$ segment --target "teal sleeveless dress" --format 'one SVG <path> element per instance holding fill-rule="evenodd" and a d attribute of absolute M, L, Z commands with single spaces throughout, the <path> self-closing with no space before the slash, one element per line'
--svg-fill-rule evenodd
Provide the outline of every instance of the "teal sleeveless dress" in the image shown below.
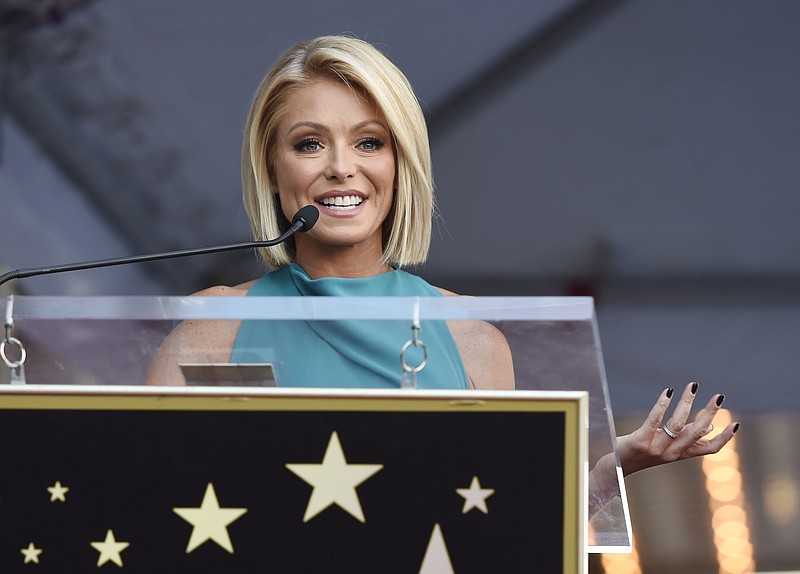
<path fill-rule="evenodd" d="M 410 321 L 361 320 L 357 321 L 269 321 L 247 320 L 242 322 L 231 355 L 231 363 L 272 362 L 279 386 L 343 388 L 400 388 L 402 380 L 400 353 L 402 345 L 411 338 Z M 290 264 L 264 276 L 251 287 L 246 296 L 339 296 L 362 297 L 389 296 L 443 296 L 440 292 L 421 278 L 398 269 L 382 274 L 365 278 L 345 278 L 331 277 L 312 280 L 299 265 Z M 416 378 L 416 388 L 439 389 L 468 389 L 467 376 L 458 349 L 445 321 L 421 321 L 420 338 L 428 348 L 428 363 Z M 422 350 L 412 346 L 406 353 L 407 364 L 416 365 L 422 361 Z"/>

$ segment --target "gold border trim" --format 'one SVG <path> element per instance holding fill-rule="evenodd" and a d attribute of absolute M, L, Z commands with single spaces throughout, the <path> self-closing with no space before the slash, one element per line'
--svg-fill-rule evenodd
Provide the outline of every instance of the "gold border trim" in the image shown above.
<path fill-rule="evenodd" d="M 465 391 L 252 388 L 150 387 L 27 385 L 0 389 L 0 410 L 69 410 L 264 411 L 298 411 L 451 412 L 455 410 L 487 412 L 563 412 L 565 416 L 564 439 L 564 469 L 565 481 L 563 495 L 564 520 L 563 539 L 563 558 L 564 572 L 586 572 L 588 439 L 588 393 L 580 391 Z"/>

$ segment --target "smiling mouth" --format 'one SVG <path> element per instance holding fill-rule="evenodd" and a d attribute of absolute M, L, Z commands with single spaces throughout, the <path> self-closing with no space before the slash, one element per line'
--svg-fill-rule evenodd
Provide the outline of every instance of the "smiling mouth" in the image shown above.
<path fill-rule="evenodd" d="M 318 201 L 324 207 L 335 210 L 346 210 L 355 209 L 363 203 L 364 199 L 358 196 L 352 195 L 350 196 L 340 196 L 324 198 Z"/>

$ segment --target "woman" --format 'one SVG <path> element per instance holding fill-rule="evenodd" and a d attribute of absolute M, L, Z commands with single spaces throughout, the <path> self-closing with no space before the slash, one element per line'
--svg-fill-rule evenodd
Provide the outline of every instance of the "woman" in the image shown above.
<path fill-rule="evenodd" d="M 427 257 L 434 206 L 430 156 L 426 125 L 416 98 L 404 75 L 371 45 L 347 37 L 325 37 L 292 49 L 278 61 L 259 86 L 247 121 L 242 158 L 244 201 L 255 238 L 276 237 L 290 225 L 289 220 L 302 206 L 313 204 L 321 211 L 314 228 L 275 248 L 261 250 L 262 259 L 275 271 L 256 281 L 231 288 L 215 286 L 199 295 L 285 295 L 439 296 L 452 294 L 432 287 L 419 278 L 393 267 L 422 263 Z M 214 349 L 194 360 L 247 362 L 271 360 L 273 355 L 304 369 L 301 373 L 277 369 L 281 385 L 341 386 L 341 372 L 356 372 L 346 379 L 371 387 L 396 387 L 401 378 L 396 356 L 410 334 L 407 327 L 387 323 L 319 325 L 283 323 L 280 336 L 275 335 L 275 324 L 248 323 L 186 323 L 172 335 L 159 354 L 182 348 Z M 449 351 L 433 353 L 417 381 L 419 387 L 440 386 L 443 379 L 450 388 L 513 388 L 513 370 L 506 340 L 486 322 L 456 322 L 447 324 L 423 323 L 424 340 L 429 347 Z M 176 360 L 155 362 L 148 380 L 165 384 L 183 384 Z M 290 359 L 302 347 L 296 341 L 324 338 L 314 362 Z"/>
<path fill-rule="evenodd" d="M 255 96 L 246 126 L 242 162 L 244 201 L 256 240 L 274 237 L 286 229 L 293 214 L 308 203 L 319 207 L 320 217 L 313 229 L 276 248 L 262 250 L 261 256 L 274 271 L 257 280 L 234 287 L 214 287 L 198 294 L 234 296 L 275 295 L 453 295 L 397 268 L 426 260 L 434 208 L 429 146 L 424 118 L 410 85 L 402 73 L 370 44 L 348 37 L 322 37 L 290 49 L 264 78 Z M 316 351 L 329 353 L 322 359 L 300 361 L 301 375 L 287 373 L 281 383 L 342 386 L 340 377 L 330 373 L 354 369 L 359 374 L 348 379 L 364 386 L 399 386 L 398 343 L 381 329 L 362 330 L 362 326 L 345 324 L 342 331 L 319 332 L 314 328 L 275 336 L 276 326 L 247 322 L 185 322 L 172 333 L 160 350 L 147 379 L 154 384 L 184 384 L 173 357 L 178 349 L 204 349 L 192 359 L 205 362 L 239 362 L 248 357 L 265 360 L 259 349 L 275 348 L 287 339 L 293 343 L 275 354 L 282 356 L 300 347 L 297 337 L 318 338 Z M 715 394 L 691 423 L 688 418 L 698 389 L 696 383 L 687 385 L 670 420 L 663 422 L 674 391 L 664 390 L 643 426 L 617 443 L 625 474 L 663 463 L 716 452 L 731 439 L 739 424 L 732 424 L 711 440 L 704 439 L 725 396 Z M 490 389 L 514 389 L 511 354 L 501 333 L 482 321 L 424 325 L 425 338 L 448 350 L 421 372 L 420 386 Z M 616 481 L 614 457 L 603 457 L 592 472 L 591 482 L 596 504 L 602 504 L 604 485 Z M 394 357 L 388 372 L 380 359 L 386 352 Z M 324 365 L 324 371 L 314 372 L 311 363 Z"/>

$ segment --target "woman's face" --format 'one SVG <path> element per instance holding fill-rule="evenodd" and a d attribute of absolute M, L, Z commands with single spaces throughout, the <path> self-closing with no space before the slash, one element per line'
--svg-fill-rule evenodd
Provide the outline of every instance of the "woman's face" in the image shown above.
<path fill-rule="evenodd" d="M 294 92 L 289 98 L 277 128 L 272 168 L 282 209 L 288 220 L 303 206 L 313 204 L 320 210 L 320 218 L 310 233 L 296 236 L 298 252 L 311 241 L 330 246 L 350 246 L 364 244 L 381 249 L 382 225 L 391 208 L 395 176 L 395 161 L 391 135 L 384 116 L 373 103 L 342 83 L 326 78 L 320 78 Z"/>

